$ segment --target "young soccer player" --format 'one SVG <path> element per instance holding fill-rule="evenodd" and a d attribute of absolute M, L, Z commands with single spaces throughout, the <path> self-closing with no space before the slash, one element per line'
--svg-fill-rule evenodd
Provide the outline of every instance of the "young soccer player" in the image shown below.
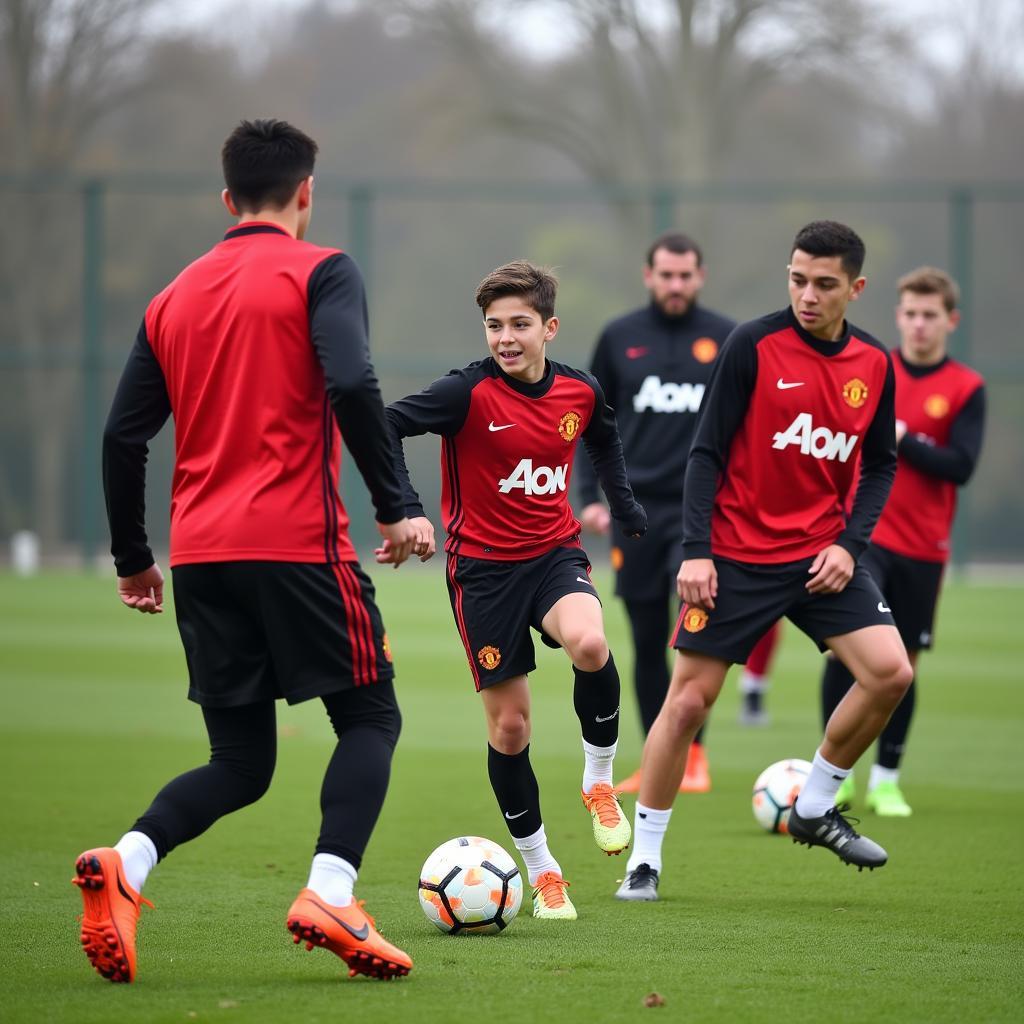
<path fill-rule="evenodd" d="M 175 609 L 190 676 L 189 698 L 201 706 L 211 748 L 210 762 L 170 781 L 116 846 L 88 849 L 77 859 L 75 879 L 85 902 L 80 941 L 97 971 L 113 982 L 131 982 L 136 974 L 136 931 L 145 880 L 158 861 L 226 815 L 259 799 L 271 783 L 276 757 L 275 701 L 322 700 L 339 740 L 320 788 L 322 825 L 307 885 L 296 898 L 285 921 L 296 942 L 323 946 L 343 958 L 351 972 L 386 978 L 407 974 L 413 964 L 404 952 L 383 939 L 352 894 L 361 859 L 384 800 L 400 724 L 390 652 L 370 580 L 358 564 L 338 490 L 340 437 L 344 438 L 370 491 L 383 541 L 377 559 L 397 566 L 407 558 L 418 536 L 407 518 L 387 436 L 384 409 L 368 350 L 365 300 L 359 271 L 346 254 L 302 242 L 311 214 L 316 143 L 281 120 L 242 122 L 223 144 L 224 203 L 238 222 L 214 248 L 190 265 L 150 303 L 117 390 L 104 435 L 102 474 L 122 603 L 143 613 L 163 612 L 163 576 L 149 548 L 145 527 L 145 467 L 148 442 L 173 414 L 175 431 L 170 560 L 175 590 Z M 115 757 L 97 751 L 101 775 L 125 781 Z"/>
<path fill-rule="evenodd" d="M 956 504 L 956 489 L 969 481 L 979 457 L 984 429 L 985 391 L 982 376 L 947 355 L 948 337 L 959 321 L 957 285 L 946 272 L 932 267 L 920 267 L 900 279 L 896 321 L 901 340 L 893 359 L 896 384 L 896 431 L 898 467 L 893 488 L 862 561 L 882 590 L 916 671 L 918 654 L 932 645 L 934 617 L 944 569 L 950 554 L 950 537 Z M 866 795 L 866 806 L 881 816 L 904 817 L 913 813 L 899 786 L 899 772 L 916 703 L 916 681 L 912 684 L 880 735 Z M 829 657 L 822 678 L 822 713 L 827 721 L 854 682 L 845 664 Z M 854 797 L 853 774 L 844 781 L 836 802 Z"/>
<path fill-rule="evenodd" d="M 546 359 L 547 346 L 559 329 L 555 306 L 557 282 L 552 274 L 523 260 L 496 269 L 481 282 L 476 293 L 490 356 L 435 381 L 424 390 L 388 406 L 387 413 L 406 494 L 406 511 L 415 527 L 433 533 L 404 467 L 400 438 L 430 432 L 442 436 L 442 505 L 447 533 L 447 581 L 454 617 L 487 718 L 489 779 L 515 845 L 522 854 L 533 890 L 535 918 L 576 919 L 561 866 L 549 849 L 541 814 L 538 783 L 529 759 L 530 697 L 527 676 L 535 667 L 531 626 L 550 647 L 563 647 L 573 663 L 575 709 L 581 725 L 584 753 L 582 793 L 598 847 L 612 855 L 628 847 L 631 828 L 611 788 L 618 731 L 620 682 L 605 636 L 601 609 L 568 495 L 576 446 L 581 439 L 593 459 L 614 516 L 626 536 L 639 536 L 646 530 L 646 516 L 628 486 L 614 415 L 592 375 Z"/>
<path fill-rule="evenodd" d="M 599 498 L 597 477 L 587 458 L 581 459 L 578 474 L 583 528 L 612 538 L 611 561 L 615 574 L 615 593 L 625 602 L 634 649 L 634 689 L 645 736 L 661 708 L 670 680 L 665 646 L 678 610 L 674 592 L 682 539 L 682 486 L 698 410 L 716 355 L 736 322 L 698 304 L 707 275 L 701 249 L 693 239 L 677 231 L 658 236 L 647 250 L 642 277 L 650 302 L 611 321 L 602 331 L 593 354 L 590 368 L 617 414 L 631 486 L 649 515 L 649 529 L 642 540 L 628 545 Z M 683 792 L 706 792 L 712 787 L 701 729 L 692 743 L 681 787 Z M 641 775 L 637 770 L 616 785 L 616 792 L 636 793 Z"/>
<path fill-rule="evenodd" d="M 825 220 L 804 226 L 791 247 L 788 308 L 737 327 L 720 354 L 705 398 L 686 472 L 683 557 L 676 582 L 683 606 L 672 643 L 678 650 L 668 695 L 644 747 L 633 851 L 617 897 L 628 900 L 656 900 L 663 840 L 690 742 L 716 700 L 730 664 L 745 661 L 757 640 L 782 614 L 853 669 L 857 682 L 830 718 L 810 775 L 789 817 L 788 830 L 796 841 L 828 847 L 845 862 L 871 868 L 885 864 L 888 855 L 880 846 L 855 831 L 834 806 L 835 793 L 857 759 L 880 732 L 910 683 L 912 672 L 898 630 L 875 582 L 857 563 L 888 494 L 895 469 L 892 363 L 883 345 L 845 320 L 847 304 L 863 291 L 864 244 L 849 227 Z M 850 515 L 843 515 L 859 461 L 862 469 Z"/>

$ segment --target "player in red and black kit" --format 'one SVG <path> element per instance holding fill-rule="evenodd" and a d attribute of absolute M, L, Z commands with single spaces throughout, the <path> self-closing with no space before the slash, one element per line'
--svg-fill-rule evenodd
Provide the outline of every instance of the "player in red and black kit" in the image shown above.
<path fill-rule="evenodd" d="M 405 470 L 400 438 L 428 433 L 442 436 L 442 508 L 447 534 L 447 581 L 455 620 L 487 718 L 489 779 L 515 845 L 523 856 L 534 893 L 534 917 L 576 919 L 562 870 L 550 851 L 541 815 L 538 784 L 529 759 L 530 701 L 527 674 L 536 668 L 531 627 L 552 647 L 563 647 L 571 659 L 575 678 L 574 704 L 581 726 L 584 750 L 583 801 L 590 814 L 596 843 L 609 855 L 628 847 L 631 829 L 611 786 L 619 716 L 620 680 L 605 638 L 601 607 L 579 539 L 580 526 L 568 502 L 575 451 L 581 439 L 593 460 L 613 514 L 626 536 L 643 535 L 647 517 L 629 489 L 614 415 L 592 375 L 546 359 L 546 348 L 560 326 L 554 313 L 557 282 L 549 272 L 521 260 L 496 269 L 481 282 L 475 298 L 482 313 L 490 357 L 444 376 L 422 391 L 388 406 L 387 412 L 406 493 L 406 510 L 416 528 L 433 530 Z"/>
<path fill-rule="evenodd" d="M 383 540 L 377 561 L 399 565 L 418 541 L 407 517 L 386 431 L 384 408 L 368 351 L 366 307 L 361 276 L 348 255 L 301 241 L 310 220 L 316 143 L 287 122 L 241 122 L 223 146 L 224 203 L 239 223 L 150 302 L 118 387 L 103 438 L 103 478 L 121 601 L 144 613 L 163 611 L 163 576 L 150 551 L 145 526 L 145 467 L 148 443 L 173 415 L 175 440 L 170 549 L 177 619 L 188 665 L 191 699 L 201 706 L 211 746 L 210 762 L 169 782 L 116 846 L 87 850 L 77 860 L 75 880 L 83 895 L 82 944 L 95 969 L 114 982 L 131 982 L 136 972 L 135 936 L 143 886 L 151 869 L 174 848 L 204 832 L 219 818 L 259 799 L 271 783 L 276 757 L 275 701 L 321 698 L 339 739 L 321 787 L 322 825 L 308 882 L 286 917 L 296 942 L 326 946 L 357 972 L 383 978 L 409 973 L 410 957 L 383 939 L 351 894 L 361 859 L 384 799 L 400 723 L 389 647 L 370 581 L 358 564 L 337 484 L 342 436 L 370 490 Z M 115 756 L 104 752 L 102 778 L 122 776 Z"/>
<path fill-rule="evenodd" d="M 828 847 L 846 862 L 873 868 L 887 862 L 883 848 L 855 832 L 833 804 L 836 791 L 858 757 L 879 734 L 910 683 L 912 672 L 902 641 L 876 584 L 858 563 L 889 492 L 896 467 L 892 361 L 882 344 L 845 321 L 846 305 L 863 291 L 864 244 L 849 227 L 825 220 L 809 224 L 798 233 L 791 250 L 788 308 L 736 327 L 720 353 L 705 397 L 686 471 L 683 556 L 677 580 L 683 606 L 672 642 L 678 651 L 668 695 L 645 743 L 632 853 L 619 899 L 656 900 L 663 839 L 691 740 L 717 698 L 731 663 L 744 662 L 765 629 L 783 615 L 854 670 L 858 682 L 830 718 L 809 776 L 787 821 L 795 840 Z M 860 475 L 850 513 L 844 514 L 860 462 Z"/>
<path fill-rule="evenodd" d="M 923 266 L 900 279 L 896 320 L 902 341 L 894 355 L 898 467 L 892 491 L 861 561 L 881 587 L 915 669 L 919 652 L 932 646 L 934 618 L 944 569 L 950 554 L 950 537 L 956 504 L 956 489 L 970 479 L 980 454 L 985 419 L 985 390 L 982 376 L 947 355 L 947 339 L 958 323 L 958 286 L 944 271 Z M 880 735 L 866 795 L 867 807 L 882 816 L 905 817 L 913 813 L 899 786 L 899 771 L 915 706 L 917 683 L 913 682 Z M 828 658 L 822 680 L 822 711 L 826 721 L 853 684 L 853 676 L 841 662 Z M 852 773 L 842 786 L 837 802 L 854 797 Z"/>
<path fill-rule="evenodd" d="M 583 529 L 612 536 L 611 562 L 615 575 L 615 593 L 624 600 L 634 648 L 634 685 L 643 731 L 646 736 L 660 709 L 670 682 L 665 643 L 677 614 L 675 579 L 681 553 L 683 481 L 697 415 L 716 356 L 735 322 L 698 304 L 707 275 L 698 243 L 682 233 L 670 232 L 656 238 L 647 251 L 642 277 L 651 301 L 606 324 L 597 342 L 590 368 L 616 412 L 631 486 L 648 514 L 648 531 L 641 540 L 627 545 L 599 498 L 596 474 L 586 457 L 580 460 L 578 475 Z M 707 792 L 711 784 L 701 728 L 691 745 L 681 788 L 683 792 Z M 615 785 L 616 792 L 638 792 L 641 776 L 638 770 Z"/>

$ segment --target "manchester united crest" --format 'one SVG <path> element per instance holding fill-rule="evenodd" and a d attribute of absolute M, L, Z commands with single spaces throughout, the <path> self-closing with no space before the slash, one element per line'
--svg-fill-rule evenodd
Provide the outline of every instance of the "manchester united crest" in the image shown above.
<path fill-rule="evenodd" d="M 612 546 L 610 553 L 610 560 L 613 570 L 620 571 L 624 564 L 624 552 L 619 546 Z"/>
<path fill-rule="evenodd" d="M 941 419 L 948 414 L 950 407 L 949 399 L 943 394 L 935 393 L 926 398 L 923 407 L 925 412 L 930 418 L 937 419 Z"/>
<path fill-rule="evenodd" d="M 563 440 L 567 442 L 571 442 L 575 439 L 578 432 L 581 420 L 581 416 L 576 411 L 571 411 L 564 414 L 559 421 L 558 431 Z"/>
<path fill-rule="evenodd" d="M 699 632 L 706 627 L 708 620 L 708 614 L 705 610 L 695 607 L 687 607 L 683 617 L 683 626 L 686 631 L 693 633 Z"/>
<path fill-rule="evenodd" d="M 718 344 L 713 338 L 707 337 L 703 337 L 694 341 L 691 349 L 693 357 L 700 363 L 705 364 L 712 362 L 715 358 L 718 352 Z"/>
<path fill-rule="evenodd" d="M 387 633 L 384 633 L 382 639 L 382 647 L 385 659 L 389 663 L 393 663 L 393 657 L 390 642 Z"/>
<path fill-rule="evenodd" d="M 851 407 L 856 409 L 864 405 L 868 397 L 868 386 L 859 378 L 853 378 L 844 384 L 842 392 L 842 396 L 845 402 Z"/>
<path fill-rule="evenodd" d="M 493 646 L 488 645 L 481 648 L 477 654 L 477 660 L 483 668 L 489 671 L 496 669 L 500 665 L 501 659 L 501 654 L 499 649 Z"/>

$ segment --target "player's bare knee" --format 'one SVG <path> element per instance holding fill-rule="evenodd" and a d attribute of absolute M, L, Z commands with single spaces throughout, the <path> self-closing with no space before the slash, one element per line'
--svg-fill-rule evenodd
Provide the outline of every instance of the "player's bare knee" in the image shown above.
<path fill-rule="evenodd" d="M 894 707 L 900 702 L 913 680 L 914 672 L 907 656 L 896 657 L 877 667 L 867 688 L 881 701 Z"/>
<path fill-rule="evenodd" d="M 607 663 L 609 655 L 609 648 L 605 637 L 602 631 L 596 630 L 582 634 L 567 644 L 569 653 L 574 665 L 585 672 L 597 672 Z"/>
<path fill-rule="evenodd" d="M 696 733 L 707 718 L 709 708 L 700 693 L 692 688 L 687 688 L 674 693 L 670 692 L 665 701 L 663 709 L 667 714 L 667 722 L 675 738 L 679 738 Z"/>
<path fill-rule="evenodd" d="M 518 754 L 527 746 L 530 736 L 529 718 L 520 712 L 506 712 L 490 723 L 490 742 L 492 747 L 501 753 L 511 755 Z"/>

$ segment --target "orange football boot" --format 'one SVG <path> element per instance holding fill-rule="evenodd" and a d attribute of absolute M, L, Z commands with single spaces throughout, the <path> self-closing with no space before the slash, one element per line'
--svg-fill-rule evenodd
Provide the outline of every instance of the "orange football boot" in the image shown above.
<path fill-rule="evenodd" d="M 703 745 L 693 742 L 689 750 L 684 775 L 679 788 L 679 792 L 690 793 L 705 793 L 711 791 L 711 782 L 707 757 Z"/>
<path fill-rule="evenodd" d="M 142 904 L 154 906 L 130 886 L 125 878 L 121 855 L 114 848 L 104 847 L 85 851 L 76 862 L 76 875 L 71 881 L 81 889 L 84 907 L 81 923 L 81 943 L 90 962 L 102 976 L 115 983 L 131 983 L 136 976 L 136 929 Z"/>
<path fill-rule="evenodd" d="M 306 888 L 301 891 L 289 910 L 286 927 L 293 934 L 295 944 L 305 940 L 307 951 L 319 945 L 336 954 L 348 965 L 350 977 L 360 974 L 386 980 L 407 975 L 414 965 L 408 955 L 384 939 L 375 928 L 375 921 L 363 909 L 363 901 L 354 901 L 344 908 L 327 904 L 312 889 Z"/>

